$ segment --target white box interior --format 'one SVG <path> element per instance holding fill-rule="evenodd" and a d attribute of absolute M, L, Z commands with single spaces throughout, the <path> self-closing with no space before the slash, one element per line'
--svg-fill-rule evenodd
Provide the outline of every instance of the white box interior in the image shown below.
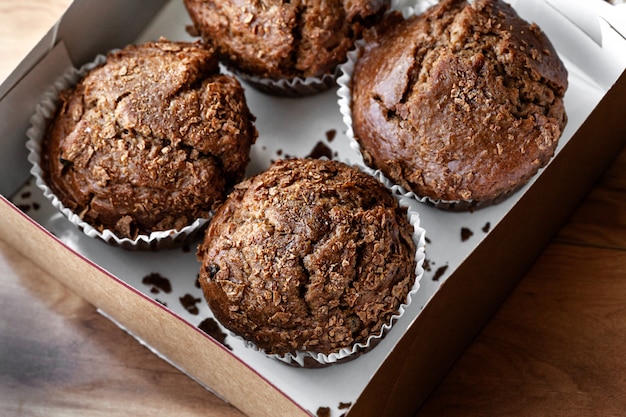
<path fill-rule="evenodd" d="M 227 335 L 225 342 L 235 356 L 314 416 L 319 407 L 330 407 L 332 417 L 346 413 L 345 406 L 355 402 L 372 376 L 406 330 L 448 277 L 502 219 L 523 193 L 532 185 L 532 181 L 513 196 L 498 205 L 464 213 L 445 212 L 416 202 L 415 207 L 419 212 L 428 239 L 426 254 L 428 267 L 417 296 L 405 314 L 376 348 L 352 361 L 320 369 L 304 369 L 287 366 L 245 347 L 239 339 Z M 12 193 L 12 201 L 57 237 L 66 245 L 150 298 L 162 303 L 182 320 L 197 326 L 204 320 L 212 316 L 196 283 L 199 265 L 195 257 L 195 247 L 154 252 L 131 252 L 85 237 L 46 201 L 33 183 L 29 182 Z M 584 0 L 562 2 L 558 0 L 520 0 L 511 3 L 525 20 L 536 22 L 547 34 L 565 63 L 569 73 L 569 86 L 564 100 L 569 120 L 557 151 L 563 148 L 626 67 L 626 42 L 616 22 L 611 24 L 600 16 L 605 10 L 604 5 L 596 7 L 597 14 L 587 12 L 584 16 L 559 13 L 560 8 L 576 8 L 588 3 Z M 257 118 L 258 142 L 253 146 L 248 174 L 256 173 L 266 168 L 272 160 L 290 156 L 308 156 L 319 143 L 332 150 L 334 159 L 362 164 L 360 157 L 351 150 L 338 109 L 336 91 L 332 90 L 312 97 L 293 99 L 268 96 L 246 86 L 247 101 L 252 112 Z M 17 87 L 7 93 L 0 103 L 0 113 L 7 119 L 26 88 L 43 91 L 47 88 L 47 72 L 59 73 L 70 65 L 80 66 L 85 62 L 72 62 L 64 43 L 60 41 Z M 163 36 L 173 40 L 193 40 L 184 29 L 190 22 L 181 1 L 171 0 L 135 42 L 153 40 Z M 172 285 L 169 292 L 143 279 L 157 273 Z M 0 182 L 0 190 L 15 190 L 12 180 L 3 178 Z M 461 239 L 462 228 L 470 235 L 467 239 Z M 16 163 L 24 170 L 25 159 Z M 20 143 L 9 146 L 24 146 Z"/>

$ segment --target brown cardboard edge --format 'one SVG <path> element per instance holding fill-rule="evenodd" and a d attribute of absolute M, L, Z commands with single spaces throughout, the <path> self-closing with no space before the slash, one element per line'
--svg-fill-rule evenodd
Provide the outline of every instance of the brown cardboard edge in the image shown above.
<path fill-rule="evenodd" d="M 623 111 L 626 94 L 626 72 L 624 72 L 575 134 L 520 200 L 482 243 L 445 282 L 379 369 L 348 413 L 349 417 L 387 416 L 396 417 L 413 415 L 445 374 L 507 297 L 569 216 L 626 143 L 626 128 Z"/>
<path fill-rule="evenodd" d="M 181 325 L 181 319 L 156 301 L 149 298 L 67 247 L 49 232 L 18 209 L 4 197 L 0 195 L 0 238 L 13 247 L 82 298 L 100 309 L 116 322 L 124 324 L 126 330 L 149 346 L 158 347 L 158 352 L 196 380 L 212 390 L 248 415 L 262 417 L 287 416 L 302 417 L 310 415 L 278 389 L 234 356 L 223 346 L 190 324 Z M 162 337 L 165 331 L 168 337 Z"/>

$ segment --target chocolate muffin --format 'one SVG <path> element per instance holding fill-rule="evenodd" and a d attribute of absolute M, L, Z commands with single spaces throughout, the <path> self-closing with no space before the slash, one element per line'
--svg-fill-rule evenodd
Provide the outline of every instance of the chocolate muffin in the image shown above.
<path fill-rule="evenodd" d="M 215 47 L 223 61 L 230 67 L 244 74 L 276 80 L 298 77 L 320 77 L 334 72 L 338 64 L 344 61 L 348 50 L 352 48 L 355 40 L 360 37 L 363 29 L 379 19 L 389 6 L 390 0 L 327 0 L 316 2 L 272 0 L 262 2 L 255 0 L 238 1 L 228 0 L 184 0 L 186 7 L 195 27 L 204 40 Z"/>
<path fill-rule="evenodd" d="M 379 169 L 396 182 L 417 195 L 435 202 L 464 202 L 460 206 L 468 207 L 499 201 L 524 184 L 551 159 L 567 120 L 563 99 L 567 86 L 567 71 L 549 40 L 537 25 L 523 21 L 508 4 L 498 0 L 444 0 L 421 15 L 415 15 L 404 20 L 398 13 L 389 14 L 381 24 L 365 35 L 366 41 L 355 64 L 351 82 L 353 131 L 367 165 Z"/>
<path fill-rule="evenodd" d="M 215 53 L 200 43 L 179 43 L 162 40 L 138 45 L 131 45 L 109 54 L 105 64 L 89 71 L 76 86 L 59 92 L 60 102 L 43 138 L 41 162 L 45 181 L 59 200 L 87 223 L 100 230 L 111 229 L 116 236 L 132 239 L 139 235 L 157 231 L 182 228 L 200 218 L 208 218 L 214 206 L 224 200 L 227 189 L 242 179 L 249 160 L 249 151 L 257 136 L 253 115 L 248 111 L 243 89 L 234 77 L 220 74 Z"/>
<path fill-rule="evenodd" d="M 199 280 L 207 301 L 215 316 L 224 326 L 268 353 L 280 355 L 302 351 L 328 354 L 366 341 L 369 336 L 378 334 L 407 299 L 407 294 L 416 281 L 416 245 L 413 239 L 414 228 L 407 219 L 406 210 L 377 179 L 343 163 L 316 159 L 278 160 L 267 170 L 237 185 L 226 201 L 217 211 L 198 250 L 201 265 Z"/>

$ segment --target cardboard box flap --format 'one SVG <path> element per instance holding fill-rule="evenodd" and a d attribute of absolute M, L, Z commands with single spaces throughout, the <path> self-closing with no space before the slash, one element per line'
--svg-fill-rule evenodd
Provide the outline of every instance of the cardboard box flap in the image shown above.
<path fill-rule="evenodd" d="M 547 2 L 557 9 L 570 20 L 599 45 L 605 46 L 607 36 L 612 36 L 611 31 L 617 33 L 626 38 L 626 5 L 614 5 L 605 0 L 547 0 Z"/>
<path fill-rule="evenodd" d="M 0 101 L 29 72 L 49 52 L 61 41 L 65 42 L 71 58 L 74 63 L 86 62 L 92 59 L 95 51 L 103 53 L 111 49 L 128 43 L 135 39 L 141 31 L 168 0 L 152 0 L 150 7 L 146 7 L 140 2 L 127 2 L 123 0 L 110 0 L 105 2 L 86 2 L 74 1 L 61 18 L 46 34 L 18 66 L 0 86 Z M 119 9 L 129 10 L 120 16 Z"/>
<path fill-rule="evenodd" d="M 29 71 L 0 101 L 0 137 L 3 141 L 2 150 L 0 154 L 0 166 L 10 171 L 11 175 L 0 175 L 0 193 L 4 195 L 11 195 L 29 177 L 30 164 L 23 164 L 27 158 L 26 139 L 26 132 L 30 125 L 30 118 L 41 96 L 54 82 L 57 78 L 73 65 L 64 43 L 60 41 L 56 47 L 45 53 L 36 66 Z"/>

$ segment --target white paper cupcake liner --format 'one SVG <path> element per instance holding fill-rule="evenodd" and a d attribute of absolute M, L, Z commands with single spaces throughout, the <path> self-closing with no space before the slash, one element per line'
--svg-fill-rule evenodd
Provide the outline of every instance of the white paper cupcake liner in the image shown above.
<path fill-rule="evenodd" d="M 360 40 L 355 43 L 355 48 L 350 51 L 347 56 L 347 61 L 339 67 L 340 74 L 337 80 L 338 87 L 337 91 L 338 99 L 338 104 L 342 119 L 347 129 L 346 134 L 350 141 L 350 147 L 362 157 L 362 149 L 360 143 L 356 140 L 352 126 L 353 122 L 351 110 L 351 81 L 355 66 L 359 56 L 361 48 L 365 45 L 365 40 Z M 394 189 L 396 193 L 416 200 L 422 203 L 428 204 L 444 210 L 457 211 L 463 211 L 472 210 L 487 205 L 495 203 L 506 197 L 499 198 L 498 200 L 486 202 L 477 202 L 473 200 L 452 200 L 434 199 L 428 196 L 421 196 L 399 185 L 394 185 Z M 394 2 L 394 6 L 391 10 L 400 11 L 405 19 L 412 16 L 422 14 L 429 8 L 438 3 L 436 0 L 416 0 L 412 6 L 405 5 L 412 2 L 399 0 Z"/>
<path fill-rule="evenodd" d="M 232 69 L 231 70 L 239 79 L 257 90 L 267 94 L 286 97 L 301 97 L 308 96 L 323 92 L 335 86 L 336 86 L 336 79 L 339 73 L 338 68 L 333 73 L 325 74 L 320 77 L 296 77 L 288 79 L 274 79 L 264 78 L 248 74 Z"/>
<path fill-rule="evenodd" d="M 360 52 L 360 48 L 364 46 L 365 40 L 360 40 L 355 44 L 355 48 L 348 53 L 348 60 L 340 66 L 341 73 L 337 80 L 338 88 L 337 92 L 338 98 L 338 104 L 342 119 L 346 127 L 346 135 L 350 142 L 349 147 L 362 156 L 362 149 L 360 144 L 356 139 L 354 135 L 351 107 L 352 96 L 351 95 L 351 81 L 354 68 Z M 439 204 L 440 202 L 432 200 L 428 197 L 419 196 L 412 192 L 398 185 L 394 185 L 395 192 L 408 198 L 413 198 L 422 203 L 428 203 Z"/>
<path fill-rule="evenodd" d="M 44 94 L 30 120 L 31 126 L 26 133 L 28 140 L 26 144 L 28 151 L 28 160 L 32 165 L 30 172 L 35 179 L 36 186 L 43 192 L 44 197 L 74 225 L 80 229 L 88 237 L 100 239 L 109 244 L 119 246 L 125 249 L 136 250 L 161 249 L 181 245 L 196 237 L 201 232 L 209 219 L 197 219 L 192 223 L 179 230 L 172 229 L 140 235 L 133 239 L 117 236 L 113 231 L 106 229 L 101 231 L 84 221 L 79 215 L 63 205 L 63 204 L 44 180 L 44 174 L 40 164 L 43 138 L 46 132 L 48 123 L 54 116 L 59 103 L 58 95 L 60 91 L 75 86 L 89 71 L 106 63 L 106 55 L 98 55 L 93 62 L 83 65 L 80 69 L 72 68 L 56 81 Z"/>
<path fill-rule="evenodd" d="M 248 348 L 262 353 L 271 358 L 292 366 L 309 368 L 324 367 L 354 359 L 376 346 L 391 329 L 394 323 L 404 315 L 406 310 L 419 290 L 424 271 L 423 265 L 425 260 L 426 232 L 421 226 L 419 213 L 413 207 L 411 199 L 397 192 L 397 187 L 378 170 L 375 171 L 368 167 L 362 166 L 355 166 L 364 172 L 377 178 L 398 199 L 400 206 L 407 208 L 407 217 L 414 230 L 412 237 L 416 246 L 415 261 L 416 259 L 415 280 L 412 287 L 408 293 L 406 301 L 400 305 L 396 313 L 390 317 L 389 321 L 383 325 L 378 333 L 370 335 L 365 342 L 357 343 L 353 345 L 328 354 L 305 351 L 299 351 L 282 355 L 266 353 L 252 342 L 231 331 L 227 330 L 231 336 L 241 340 Z M 351 164 L 346 160 L 347 165 Z"/>

